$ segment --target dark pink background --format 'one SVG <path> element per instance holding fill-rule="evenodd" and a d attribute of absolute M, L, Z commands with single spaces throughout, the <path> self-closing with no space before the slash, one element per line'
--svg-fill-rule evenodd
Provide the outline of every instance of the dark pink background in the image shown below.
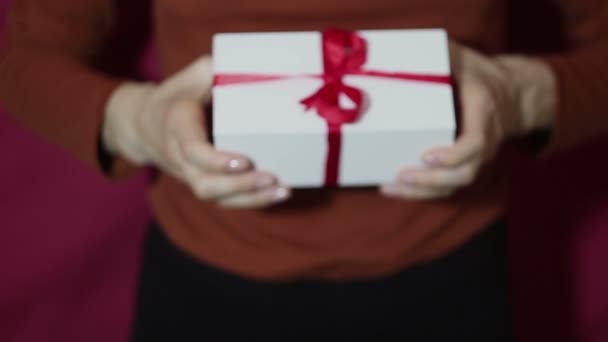
<path fill-rule="evenodd" d="M 20 128 L 4 113 L 0 113 L 0 218 L 0 341 L 7 342 L 91 342 L 126 341 L 131 322 L 141 239 L 150 214 L 145 201 L 145 179 L 143 175 L 124 183 L 112 184 L 60 151 Z M 542 163 L 521 158 L 512 174 L 517 183 L 513 190 L 509 212 L 511 253 L 518 331 L 522 341 L 567 341 L 608 342 L 608 234 L 608 141 L 598 141 Z M 109 71 L 133 70 L 153 78 L 155 69 L 152 55 L 143 61 L 133 58 L 119 61 L 114 56 L 128 56 L 146 45 L 118 44 L 125 53 L 107 57 L 113 65 Z M 127 37 L 143 42 L 146 11 L 137 11 L 143 24 L 137 27 L 132 20 L 121 26 Z M 0 0 L 0 13 L 9 1 Z"/>

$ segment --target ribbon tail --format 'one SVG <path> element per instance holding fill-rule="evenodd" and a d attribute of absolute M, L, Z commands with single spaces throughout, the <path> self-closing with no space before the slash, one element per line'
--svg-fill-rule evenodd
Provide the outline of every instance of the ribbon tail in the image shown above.
<path fill-rule="evenodd" d="M 342 133 L 341 124 L 336 124 L 328 123 L 328 133 L 327 137 L 328 141 L 328 149 L 325 172 L 325 178 L 324 182 L 326 187 L 334 187 L 338 185 L 339 177 L 339 171 L 341 160 L 342 138 Z"/>
<path fill-rule="evenodd" d="M 300 102 L 304 107 L 306 111 L 307 111 L 314 107 L 316 102 L 316 95 L 313 95 L 311 96 L 300 101 Z"/>

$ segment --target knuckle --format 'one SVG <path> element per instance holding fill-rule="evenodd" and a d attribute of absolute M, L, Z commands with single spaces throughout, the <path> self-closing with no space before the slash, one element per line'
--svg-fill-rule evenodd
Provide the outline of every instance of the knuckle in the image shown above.
<path fill-rule="evenodd" d="M 196 152 L 197 147 L 196 145 L 190 142 L 186 142 L 182 141 L 177 143 L 179 151 L 180 151 L 185 158 L 186 159 L 190 161 L 194 160 L 196 158 L 197 150 Z"/>
<path fill-rule="evenodd" d="M 200 180 L 191 182 L 191 187 L 196 197 L 200 199 L 206 200 L 210 200 L 216 197 L 216 192 L 215 187 L 211 181 L 205 180 Z"/>
<path fill-rule="evenodd" d="M 201 177 L 205 176 L 203 175 L 195 169 L 191 167 L 185 163 L 177 163 L 176 167 L 184 177 L 187 182 L 188 180 L 189 184 L 195 184 L 200 181 Z"/>
<path fill-rule="evenodd" d="M 473 166 L 469 166 L 465 168 L 461 171 L 460 179 L 461 177 L 461 184 L 465 185 L 469 185 L 475 181 L 477 174 L 477 168 Z"/>
<path fill-rule="evenodd" d="M 199 143 L 195 141 L 182 141 L 179 145 L 180 152 L 186 160 L 200 167 L 204 168 L 208 168 L 215 169 L 214 165 L 210 160 L 208 153 L 204 150 L 204 146 Z"/>
<path fill-rule="evenodd" d="M 481 110 L 485 113 L 492 113 L 496 111 L 499 107 L 499 100 L 496 91 L 493 90 L 488 88 L 484 88 L 486 89 L 483 92 L 483 100 L 481 104 Z"/>
<path fill-rule="evenodd" d="M 488 138 L 485 134 L 477 134 L 471 138 L 471 148 L 476 151 L 476 152 L 481 150 L 487 144 Z"/>

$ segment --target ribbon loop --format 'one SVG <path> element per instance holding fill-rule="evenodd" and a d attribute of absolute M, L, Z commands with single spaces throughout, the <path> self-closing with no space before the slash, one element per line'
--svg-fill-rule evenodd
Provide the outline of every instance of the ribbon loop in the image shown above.
<path fill-rule="evenodd" d="M 361 90 L 341 84 L 332 83 L 326 84 L 315 93 L 307 98 L 301 101 L 307 110 L 314 109 L 318 115 L 325 119 L 328 123 L 337 124 L 354 123 L 360 117 L 364 96 Z M 346 97 L 353 105 L 349 108 L 344 108 L 340 102 L 341 95 Z"/>
<path fill-rule="evenodd" d="M 319 90 L 300 102 L 308 109 L 315 109 L 317 114 L 332 124 L 343 124 L 356 122 L 362 114 L 364 93 L 359 89 L 345 85 L 342 80 L 347 73 L 360 71 L 366 60 L 366 41 L 355 32 L 336 29 L 327 29 L 322 35 L 323 65 L 324 63 L 323 85 Z M 340 104 L 341 95 L 345 96 L 353 103 L 353 108 L 343 108 Z"/>

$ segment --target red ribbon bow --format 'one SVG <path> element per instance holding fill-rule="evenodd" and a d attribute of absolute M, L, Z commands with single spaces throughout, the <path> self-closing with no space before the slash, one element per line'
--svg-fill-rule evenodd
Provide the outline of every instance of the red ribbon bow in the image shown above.
<path fill-rule="evenodd" d="M 219 74 L 215 76 L 214 82 L 215 86 L 277 80 L 298 77 L 307 77 L 322 78 L 323 86 L 315 93 L 300 101 L 308 109 L 315 109 L 318 115 L 325 119 L 328 125 L 328 151 L 325 170 L 325 186 L 334 186 L 338 184 L 342 139 L 342 125 L 356 122 L 364 112 L 365 98 L 364 93 L 359 89 L 344 84 L 343 79 L 345 75 L 359 75 L 430 83 L 451 84 L 451 76 L 374 71 L 362 69 L 367 59 L 367 45 L 365 39 L 357 33 L 352 31 L 336 29 L 327 29 L 322 34 L 322 45 L 324 70 L 322 75 L 301 75 L 287 76 L 248 74 Z M 343 93 L 354 105 L 352 108 L 344 108 L 340 106 L 340 98 Z"/>

